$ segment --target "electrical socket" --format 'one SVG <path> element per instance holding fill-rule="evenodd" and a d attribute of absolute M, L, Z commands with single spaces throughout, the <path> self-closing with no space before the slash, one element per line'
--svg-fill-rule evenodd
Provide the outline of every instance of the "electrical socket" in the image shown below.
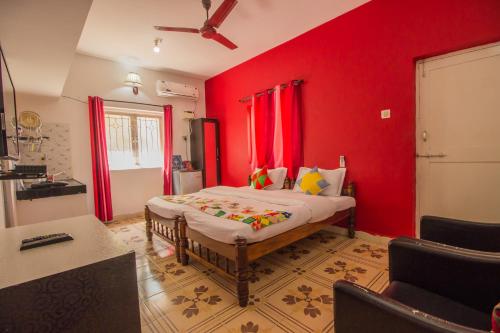
<path fill-rule="evenodd" d="M 381 113 L 381 119 L 389 119 L 391 116 L 391 110 L 389 109 L 385 109 L 387 110 L 382 110 Z"/>

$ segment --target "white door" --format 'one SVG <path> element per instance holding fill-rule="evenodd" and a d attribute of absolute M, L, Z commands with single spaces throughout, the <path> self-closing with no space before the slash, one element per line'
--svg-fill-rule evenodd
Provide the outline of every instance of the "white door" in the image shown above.
<path fill-rule="evenodd" d="M 417 124 L 416 128 L 417 150 L 416 166 L 417 170 L 417 201 L 416 205 L 417 235 L 419 235 L 419 221 L 421 215 L 432 215 L 487 222 L 500 221 L 500 44 L 496 43 L 424 60 L 417 64 Z"/>

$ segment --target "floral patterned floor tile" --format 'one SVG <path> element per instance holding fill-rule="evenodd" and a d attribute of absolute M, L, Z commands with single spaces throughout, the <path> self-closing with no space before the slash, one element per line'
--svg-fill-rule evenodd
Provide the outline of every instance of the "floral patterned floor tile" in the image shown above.
<path fill-rule="evenodd" d="M 149 263 L 149 259 L 148 259 L 147 255 L 140 254 L 136 252 L 136 267 L 138 268 L 147 265 Z"/>
<path fill-rule="evenodd" d="M 291 267 L 304 267 L 310 264 L 316 259 L 323 253 L 323 249 L 319 246 L 313 247 L 307 245 L 300 242 L 296 242 L 292 244 L 274 252 L 266 257 L 266 259 L 274 262 L 280 265 Z"/>
<path fill-rule="evenodd" d="M 139 281 L 138 282 L 139 289 L 143 298 L 143 299 L 147 299 L 157 294 L 164 292 L 168 292 L 168 290 L 177 288 L 177 284 L 169 280 L 165 281 L 165 279 L 160 276 L 152 276 L 152 277 Z"/>
<path fill-rule="evenodd" d="M 141 329 L 142 333 L 171 333 L 180 332 L 174 327 L 170 326 L 170 324 L 163 318 L 159 318 L 146 325 L 142 326 Z"/>
<path fill-rule="evenodd" d="M 251 293 L 255 294 L 261 291 L 271 285 L 274 285 L 287 278 L 289 273 L 286 269 L 271 262 L 263 260 L 259 260 L 249 264 L 249 271 L 248 275 L 250 284 L 249 285 Z"/>
<path fill-rule="evenodd" d="M 174 258 L 175 256 L 175 247 L 169 245 L 165 248 L 159 249 L 151 249 L 146 251 L 146 253 L 150 259 L 156 262 L 166 260 L 170 258 Z"/>
<path fill-rule="evenodd" d="M 292 330 L 282 325 L 274 319 L 269 319 L 259 311 L 255 310 L 246 310 L 236 316 L 232 317 L 227 320 L 219 322 L 216 327 L 207 331 L 207 332 L 222 333 L 254 333 L 293 332 Z"/>
<path fill-rule="evenodd" d="M 141 322 L 141 326 L 146 326 L 151 324 L 155 319 L 155 318 L 149 310 L 144 304 L 143 302 L 140 302 L 139 306 L 140 312 Z"/>
<path fill-rule="evenodd" d="M 228 293 L 219 287 L 212 281 L 206 278 L 184 288 L 168 293 L 163 293 L 155 295 L 147 299 L 145 303 L 148 308 L 156 317 L 161 318 L 171 326 L 180 331 L 193 330 L 209 321 L 213 320 L 217 314 L 237 305 L 233 294 Z"/>
<path fill-rule="evenodd" d="M 328 258 L 323 262 L 315 267 L 312 271 L 312 274 L 326 281 L 331 285 L 338 280 L 345 280 L 365 286 L 367 286 L 383 271 L 377 266 L 355 261 L 343 256 L 337 255 Z"/>
<path fill-rule="evenodd" d="M 149 261 L 145 264 L 137 268 L 137 280 L 140 281 L 150 278 L 159 274 L 160 272 L 159 267 L 152 261 L 147 260 Z"/>
<path fill-rule="evenodd" d="M 357 239 L 349 245 L 341 250 L 340 251 L 342 254 L 350 257 L 381 265 L 382 266 L 388 266 L 388 251 L 386 246 L 365 241 L 363 240 Z"/>
<path fill-rule="evenodd" d="M 384 269 L 381 273 L 372 280 L 366 287 L 367 287 L 373 291 L 381 293 L 383 291 L 388 287 L 389 283 L 389 273 L 388 269 Z"/>
<path fill-rule="evenodd" d="M 344 236 L 339 235 L 325 230 L 322 230 L 300 241 L 300 243 L 311 247 L 337 248 L 349 240 Z"/>
<path fill-rule="evenodd" d="M 110 229 L 132 249 L 136 251 L 136 258 L 142 332 L 218 332 L 251 333 L 274 332 L 333 332 L 333 317 L 334 297 L 332 287 L 333 282 L 339 279 L 346 279 L 379 292 L 388 286 L 388 254 L 385 246 L 324 231 L 293 244 L 260 259 L 250 265 L 250 293 L 248 307 L 242 308 L 237 304 L 235 282 L 193 260 L 186 266 L 177 263 L 174 246 L 154 235 L 152 242 L 148 242 L 145 235 L 145 224 L 143 219 L 133 218 L 107 225 Z"/>
<path fill-rule="evenodd" d="M 174 283 L 180 284 L 184 284 L 192 279 L 193 277 L 198 278 L 200 277 L 199 271 L 195 269 L 192 265 L 183 266 L 182 264 L 177 262 L 175 255 L 164 260 L 157 260 L 156 263 L 159 268 L 160 279 L 166 281 L 170 281 Z"/>
<path fill-rule="evenodd" d="M 325 286 L 305 277 L 301 277 L 292 281 L 273 291 L 268 297 L 264 306 L 275 313 L 282 316 L 296 325 L 301 326 L 306 332 L 308 327 L 313 327 L 322 330 L 326 327 L 330 326 L 333 320 L 333 300 L 332 289 Z"/>

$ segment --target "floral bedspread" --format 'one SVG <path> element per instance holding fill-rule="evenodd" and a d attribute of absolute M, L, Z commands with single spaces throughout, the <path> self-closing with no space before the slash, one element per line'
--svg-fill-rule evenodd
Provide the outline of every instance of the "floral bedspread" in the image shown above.
<path fill-rule="evenodd" d="M 251 226 L 254 231 L 260 230 L 273 224 L 284 222 L 290 218 L 292 214 L 288 212 L 253 207 L 246 205 L 242 205 L 238 202 L 234 200 L 209 198 L 193 195 L 175 195 L 173 196 L 163 196 L 162 199 L 171 203 L 188 205 L 205 213 L 216 217 L 245 223 Z"/>

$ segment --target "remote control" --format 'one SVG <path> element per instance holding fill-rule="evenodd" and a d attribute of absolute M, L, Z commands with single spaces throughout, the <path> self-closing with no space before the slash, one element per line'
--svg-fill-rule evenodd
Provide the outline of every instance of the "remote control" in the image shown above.
<path fill-rule="evenodd" d="M 64 233 L 59 233 L 57 234 L 52 234 L 37 236 L 35 237 L 22 240 L 22 243 L 28 243 L 40 240 L 57 236 L 64 235 Z"/>
<path fill-rule="evenodd" d="M 56 233 L 58 234 L 53 234 L 38 236 L 31 238 L 22 240 L 22 243 L 20 249 L 21 251 L 29 249 L 57 243 L 66 241 L 73 240 L 72 236 L 66 233 Z"/>

